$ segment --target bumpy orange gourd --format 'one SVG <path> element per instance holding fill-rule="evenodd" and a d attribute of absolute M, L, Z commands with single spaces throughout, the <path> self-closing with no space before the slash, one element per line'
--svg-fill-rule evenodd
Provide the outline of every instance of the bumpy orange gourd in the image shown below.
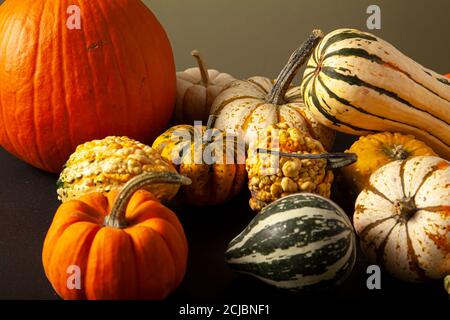
<path fill-rule="evenodd" d="M 63 202 L 79 198 L 86 194 L 94 192 L 107 192 L 111 190 L 120 190 L 126 182 L 143 173 L 154 172 L 169 172 L 178 173 L 171 163 L 165 161 L 157 151 L 137 141 L 124 137 L 117 137 L 111 136 L 100 140 L 95 140 L 87 142 L 79 146 L 66 163 L 57 183 L 57 190 L 58 198 Z M 179 189 L 179 185 L 160 185 L 151 185 L 145 188 L 162 201 L 170 200 L 176 195 Z"/>
<path fill-rule="evenodd" d="M 417 156 L 436 156 L 436 153 L 422 141 L 416 140 L 412 135 L 405 135 L 398 133 L 393 133 L 385 132 L 361 137 L 350 148 L 347 152 L 356 153 L 358 159 L 355 163 L 349 166 L 342 168 L 343 176 L 351 190 L 357 196 L 367 185 L 370 177 L 372 173 L 382 166 L 390 162 L 398 160 L 405 160 Z"/>
<path fill-rule="evenodd" d="M 115 190 L 108 193 L 92 193 L 84 196 L 77 200 L 68 201 L 60 206 L 54 218 L 44 243 L 42 257 L 45 273 L 56 291 L 64 299 L 108 300 L 113 299 L 163 299 L 179 285 L 185 273 L 188 248 L 183 228 L 175 214 L 163 205 L 149 192 L 140 188 L 153 183 L 166 183 L 183 184 L 190 183 L 189 179 L 175 173 L 146 173 L 129 181 L 119 193 Z M 68 277 L 72 274 L 76 275 L 74 266 L 78 267 L 81 278 L 79 290 L 66 284 L 76 285 L 76 281 Z"/>
<path fill-rule="evenodd" d="M 78 144 L 112 135 L 127 136 L 143 142 L 149 142 L 164 129 L 172 114 L 176 95 L 176 76 L 172 50 L 165 31 L 150 10 L 140 0 L 80 0 L 76 1 L 58 0 L 7 0 L 0 8 L 0 145 L 13 154 L 32 165 L 48 171 L 58 172 Z M 68 29 L 75 26 L 78 13 L 81 20 L 81 29 Z"/>
<path fill-rule="evenodd" d="M 262 154 L 257 151 L 261 148 L 266 148 L 274 151 L 272 146 L 275 141 L 278 145 L 276 151 L 287 152 L 299 154 L 322 154 L 326 152 L 320 141 L 314 139 L 300 129 L 292 127 L 290 123 L 278 123 L 278 124 L 267 126 L 265 135 L 260 135 L 259 139 L 251 143 L 246 161 L 246 167 L 248 174 L 248 184 L 251 195 L 249 202 L 250 207 L 255 211 L 259 211 L 272 202 L 282 197 L 295 193 L 302 192 L 315 193 L 327 198 L 330 198 L 331 187 L 334 177 L 333 172 L 327 168 L 327 161 L 325 158 L 321 159 L 298 159 L 284 156 L 278 158 L 278 163 L 276 163 L 277 157 L 271 154 Z"/>

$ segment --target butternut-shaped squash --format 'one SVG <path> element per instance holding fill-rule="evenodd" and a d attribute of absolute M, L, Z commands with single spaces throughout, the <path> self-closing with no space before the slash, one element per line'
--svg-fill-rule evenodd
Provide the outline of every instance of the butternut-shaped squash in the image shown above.
<path fill-rule="evenodd" d="M 385 131 L 411 134 L 428 145 L 443 158 L 450 159 L 450 83 L 449 79 L 422 66 L 403 54 L 390 44 L 371 34 L 352 29 L 339 29 L 325 36 L 310 58 L 305 71 L 301 87 L 305 105 L 318 121 L 341 132 L 360 135 Z"/>

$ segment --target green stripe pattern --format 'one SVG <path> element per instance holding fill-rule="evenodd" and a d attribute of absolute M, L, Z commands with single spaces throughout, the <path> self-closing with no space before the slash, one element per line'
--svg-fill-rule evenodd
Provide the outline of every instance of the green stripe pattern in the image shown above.
<path fill-rule="evenodd" d="M 356 254 L 355 237 L 351 223 L 346 214 L 335 204 L 329 200 L 313 194 L 300 193 L 285 197 L 274 202 L 268 206 L 252 220 L 245 230 L 229 243 L 225 256 L 226 260 L 230 267 L 238 271 L 252 275 L 267 283 L 276 287 L 295 291 L 303 289 L 310 290 L 319 290 L 341 283 L 350 273 L 354 265 Z"/>
<path fill-rule="evenodd" d="M 306 107 L 324 124 L 346 133 L 362 135 L 383 131 L 394 131 L 412 134 L 425 142 L 443 156 L 450 155 L 450 100 L 449 79 L 423 67 L 401 53 L 390 44 L 372 35 L 353 29 L 339 29 L 326 36 L 315 50 L 306 67 L 301 87 Z"/>

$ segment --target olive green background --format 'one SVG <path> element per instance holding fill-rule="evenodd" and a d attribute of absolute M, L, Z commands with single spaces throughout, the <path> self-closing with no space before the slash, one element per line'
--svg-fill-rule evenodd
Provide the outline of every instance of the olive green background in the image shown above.
<path fill-rule="evenodd" d="M 255 75 L 276 76 L 293 50 L 298 47 L 312 29 L 320 28 L 325 32 L 344 27 L 351 27 L 371 32 L 392 43 L 404 53 L 428 68 L 440 73 L 450 73 L 450 16 L 450 0 L 387 0 L 383 1 L 349 0 L 340 1 L 326 0 L 150 0 L 144 0 L 164 26 L 171 40 L 176 60 L 178 70 L 182 70 L 195 64 L 189 54 L 192 48 L 196 48 L 201 51 L 209 67 L 230 73 L 239 78 Z M 381 30 L 368 30 L 366 26 L 367 15 L 366 10 L 371 3 L 381 7 Z"/>
<path fill-rule="evenodd" d="M 390 42 L 407 55 L 423 65 L 440 73 L 450 73 L 450 43 L 449 39 L 450 27 L 450 0 L 343 0 L 339 1 L 333 0 L 142 0 L 154 13 L 166 29 L 172 44 L 178 71 L 192 66 L 194 62 L 190 56 L 190 51 L 195 48 L 200 50 L 209 67 L 233 74 L 237 79 L 255 75 L 276 76 L 293 50 L 300 45 L 310 31 L 315 28 L 320 28 L 326 33 L 338 28 L 349 27 L 371 32 Z M 371 3 L 381 7 L 381 30 L 367 30 L 366 21 L 369 16 L 366 12 L 367 8 Z"/>

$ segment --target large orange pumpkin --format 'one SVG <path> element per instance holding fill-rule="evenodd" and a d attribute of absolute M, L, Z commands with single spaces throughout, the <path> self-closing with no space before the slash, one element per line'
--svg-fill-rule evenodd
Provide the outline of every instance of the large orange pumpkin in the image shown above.
<path fill-rule="evenodd" d="M 163 299 L 179 285 L 185 273 L 188 247 L 183 228 L 175 214 L 163 205 L 149 192 L 140 188 L 152 183 L 170 183 L 183 184 L 190 183 L 189 179 L 174 173 L 145 173 L 129 181 L 119 193 L 115 190 L 106 194 L 92 193 L 84 196 L 79 199 L 66 202 L 60 206 L 45 239 L 42 256 L 45 273 L 56 291 L 64 299 L 110 300 L 115 299 Z M 70 276 L 79 277 L 78 286 L 76 278 Z"/>
<path fill-rule="evenodd" d="M 139 0 L 51 0 L 7 0 L 0 7 L 0 145 L 27 163 L 48 171 L 59 172 L 76 146 L 84 142 L 110 135 L 127 136 L 143 142 L 151 142 L 166 126 L 173 112 L 176 94 L 176 75 L 172 50 L 165 31 L 150 10 Z M 76 29 L 76 19 L 79 15 L 81 20 L 80 29 Z"/>

